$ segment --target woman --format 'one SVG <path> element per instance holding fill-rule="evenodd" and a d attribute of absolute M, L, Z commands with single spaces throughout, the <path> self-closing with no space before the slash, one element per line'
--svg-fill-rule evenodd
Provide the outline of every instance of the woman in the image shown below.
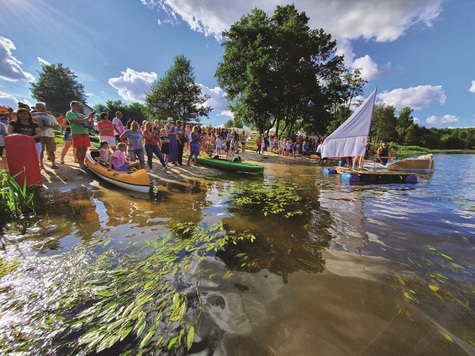
<path fill-rule="evenodd" d="M 121 134 L 120 138 L 121 142 L 126 143 L 128 147 L 128 151 L 130 158 L 132 162 L 138 159 L 140 163 L 140 168 L 145 170 L 144 152 L 143 145 L 142 140 L 143 142 L 143 136 L 138 123 L 134 120 L 131 125 L 131 129 L 126 130 Z"/>
<path fill-rule="evenodd" d="M 190 166 L 190 162 L 192 157 L 194 157 L 194 164 L 196 167 L 197 163 L 197 158 L 200 153 L 201 139 L 201 135 L 199 132 L 199 126 L 195 125 L 190 136 L 190 154 L 188 159 L 187 166 Z"/>
<path fill-rule="evenodd" d="M 34 123 L 33 119 L 30 113 L 27 109 L 21 108 L 17 110 L 16 117 L 16 121 L 11 121 L 8 126 L 8 133 L 10 134 L 15 133 L 25 135 L 32 137 L 35 141 L 35 145 L 37 152 L 38 164 L 40 161 L 40 155 L 42 150 L 42 146 L 40 141 L 41 135 L 41 130 L 38 124 Z M 39 168 L 44 168 L 43 166 Z"/>
<path fill-rule="evenodd" d="M 101 143 L 103 141 L 107 142 L 112 150 L 113 151 L 117 150 L 116 149 L 116 141 L 114 133 L 114 126 L 110 120 L 108 118 L 108 114 L 105 112 L 101 112 L 100 116 L 100 120 L 97 125 L 98 127 L 100 139 Z"/>
<path fill-rule="evenodd" d="M 169 169 L 164 160 L 162 152 L 160 148 L 161 144 L 158 133 L 153 130 L 153 126 L 151 122 L 146 122 L 144 129 L 142 132 L 145 142 L 145 151 L 147 155 L 147 161 L 149 168 L 149 173 L 154 173 L 153 168 L 153 153 L 160 161 L 160 162 L 165 169 Z"/>
<path fill-rule="evenodd" d="M 178 148 L 177 133 L 177 129 L 175 125 L 174 127 L 174 122 L 173 118 L 169 117 L 165 126 L 170 143 L 169 145 L 169 149 L 168 162 L 170 162 L 177 166 L 178 163 Z"/>

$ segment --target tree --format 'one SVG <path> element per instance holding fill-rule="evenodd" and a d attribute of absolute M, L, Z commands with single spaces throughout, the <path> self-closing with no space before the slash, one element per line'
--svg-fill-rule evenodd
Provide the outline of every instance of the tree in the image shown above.
<path fill-rule="evenodd" d="M 395 115 L 395 107 L 391 106 L 387 106 L 383 104 L 379 104 L 381 105 L 376 105 L 373 114 L 373 121 L 371 127 L 371 134 L 374 142 L 379 143 L 383 141 L 397 141 L 398 138 L 396 130 L 396 125 L 397 119 Z"/>
<path fill-rule="evenodd" d="M 335 96 L 348 90 L 343 80 L 343 75 L 347 72 L 343 63 L 343 56 L 336 56 L 336 42 L 321 29 L 316 30 L 308 27 L 308 18 L 304 12 L 299 13 L 294 5 L 278 6 L 270 19 L 263 10 L 255 9 L 249 15 L 244 16 L 227 31 L 223 32 L 225 52 L 222 60 L 218 65 L 215 75 L 220 86 L 225 90 L 235 117 L 239 117 L 246 125 L 256 127 L 261 133 L 274 126 L 286 130 L 305 125 L 321 131 L 331 117 L 329 109 L 334 101 Z M 346 94 L 345 98 L 338 98 L 339 105 L 350 96 Z M 355 91 L 358 92 L 358 83 L 355 79 Z"/>
<path fill-rule="evenodd" d="M 74 100 L 84 102 L 86 102 L 86 96 L 84 90 L 84 86 L 77 81 L 77 77 L 70 69 L 65 67 L 61 64 L 42 64 L 42 70 L 39 74 L 38 81 L 30 83 L 31 87 L 32 97 L 41 102 L 45 102 L 49 111 L 56 116 L 62 115 L 70 109 L 70 102 Z"/>
<path fill-rule="evenodd" d="M 111 121 L 117 111 L 122 112 L 123 116 L 122 120 L 124 125 L 126 122 L 130 118 L 139 123 L 142 123 L 147 117 L 147 110 L 145 105 L 136 102 L 129 105 L 123 104 L 121 100 L 117 100 L 113 101 L 109 100 L 104 104 L 98 104 L 93 107 L 97 113 L 103 112 L 107 112 Z"/>
<path fill-rule="evenodd" d="M 213 108 L 204 105 L 209 96 L 203 94 L 200 86 L 195 83 L 195 78 L 191 64 L 183 55 L 175 57 L 174 64 L 167 72 L 164 77 L 156 81 L 151 88 L 145 99 L 147 108 L 151 116 L 161 118 L 172 117 L 183 121 L 184 123 L 192 121 L 200 122 L 200 117 L 205 116 L 206 118 Z"/>

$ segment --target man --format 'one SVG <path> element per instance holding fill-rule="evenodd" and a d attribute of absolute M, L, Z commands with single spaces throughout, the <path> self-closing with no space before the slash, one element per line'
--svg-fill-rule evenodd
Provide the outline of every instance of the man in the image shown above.
<path fill-rule="evenodd" d="M 55 153 L 56 147 L 54 130 L 56 130 L 60 128 L 58 121 L 51 115 L 47 112 L 46 107 L 44 103 L 39 102 L 35 104 L 35 110 L 32 115 L 36 122 L 39 126 L 41 130 L 41 136 L 40 141 L 42 146 L 42 150 L 40 156 L 40 168 L 44 168 L 43 160 L 44 158 L 44 152 L 46 151 L 50 160 L 52 165 L 51 168 L 54 169 L 60 168 L 56 164 L 55 157 Z"/>
<path fill-rule="evenodd" d="M 123 115 L 122 114 L 120 111 L 117 111 L 113 120 L 112 119 L 112 123 L 114 127 L 114 132 L 116 139 L 117 142 L 121 142 L 120 140 L 120 136 L 122 135 L 125 130 L 122 120 Z"/>
<path fill-rule="evenodd" d="M 389 158 L 392 158 L 392 152 L 390 148 L 386 142 L 383 142 L 381 146 L 378 149 L 376 153 L 376 156 L 380 163 L 384 165 L 386 165 L 388 161 Z"/>
<path fill-rule="evenodd" d="M 70 126 L 71 130 L 73 146 L 76 150 L 76 155 L 81 169 L 85 170 L 87 168 L 85 164 L 85 159 L 87 151 L 90 146 L 89 129 L 88 127 L 93 125 L 94 112 L 89 113 L 87 117 L 81 113 L 81 103 L 77 101 L 71 101 L 70 106 L 71 110 L 66 113 L 66 118 Z"/>

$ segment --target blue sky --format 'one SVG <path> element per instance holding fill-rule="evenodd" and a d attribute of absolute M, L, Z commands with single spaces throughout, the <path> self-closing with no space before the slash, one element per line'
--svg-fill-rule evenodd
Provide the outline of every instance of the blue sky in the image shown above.
<path fill-rule="evenodd" d="M 202 123 L 221 124 L 232 118 L 222 91 L 217 85 L 214 74 L 223 53 L 220 33 L 257 6 L 272 15 L 277 5 L 285 5 L 290 2 L 271 0 L 203 0 L 199 1 L 175 0 L 0 0 L 1 15 L 0 30 L 0 105 L 15 107 L 17 101 L 36 102 L 31 96 L 29 83 L 37 77 L 43 63 L 55 64 L 60 63 L 72 70 L 84 86 L 90 106 L 110 100 L 121 100 L 125 103 L 142 102 L 152 83 L 164 75 L 177 55 L 183 55 L 191 61 L 197 81 L 211 98 L 207 104 L 214 108 L 208 120 L 203 118 Z M 293 2 L 298 10 L 307 13 L 312 28 L 322 28 L 337 40 L 339 54 L 345 54 L 346 66 L 362 68 L 363 75 L 368 82 L 364 89 L 367 97 L 376 86 L 379 90 L 376 102 L 394 106 L 398 109 L 408 106 L 414 108 L 413 115 L 419 124 L 426 127 L 475 127 L 475 110 L 473 104 L 475 97 L 475 24 L 473 19 L 475 0 L 298 0 Z"/>

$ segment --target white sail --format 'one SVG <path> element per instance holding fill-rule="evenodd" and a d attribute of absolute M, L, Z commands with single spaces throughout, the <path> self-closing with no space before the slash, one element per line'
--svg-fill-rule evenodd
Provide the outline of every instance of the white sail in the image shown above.
<path fill-rule="evenodd" d="M 376 88 L 371 95 L 365 100 L 347 120 L 323 141 L 321 156 L 324 157 L 337 157 L 360 156 L 364 156 L 365 154 L 368 137 L 371 125 L 375 99 L 376 95 Z"/>

